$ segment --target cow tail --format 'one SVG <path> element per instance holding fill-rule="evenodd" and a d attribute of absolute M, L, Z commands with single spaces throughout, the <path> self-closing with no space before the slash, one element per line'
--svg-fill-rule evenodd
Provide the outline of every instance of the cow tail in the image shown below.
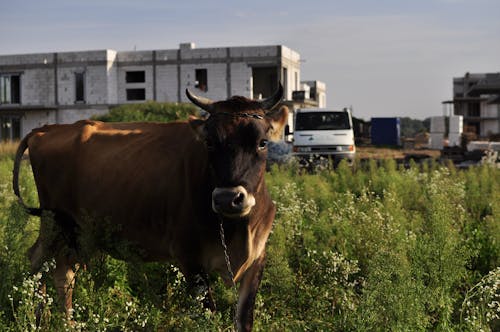
<path fill-rule="evenodd" d="M 13 174 L 13 189 L 15 194 L 18 198 L 19 202 L 30 215 L 37 216 L 41 216 L 42 209 L 38 208 L 34 208 L 26 206 L 21 196 L 19 188 L 19 172 L 22 158 L 25 152 L 28 148 L 28 141 L 32 134 L 29 134 L 21 141 L 17 150 L 14 161 Z"/>

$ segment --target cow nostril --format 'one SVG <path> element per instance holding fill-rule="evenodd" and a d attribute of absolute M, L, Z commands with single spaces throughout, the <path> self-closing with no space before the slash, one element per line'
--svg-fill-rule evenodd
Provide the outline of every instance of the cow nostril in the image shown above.
<path fill-rule="evenodd" d="M 245 197 L 245 194 L 241 192 L 237 194 L 232 203 L 234 205 L 232 206 L 237 206 L 241 205 L 244 201 Z"/>

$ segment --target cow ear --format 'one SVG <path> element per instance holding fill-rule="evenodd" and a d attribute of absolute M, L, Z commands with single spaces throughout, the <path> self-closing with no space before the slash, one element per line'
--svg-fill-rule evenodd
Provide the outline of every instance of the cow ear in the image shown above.
<path fill-rule="evenodd" d="M 205 129 L 204 131 L 205 125 L 205 121 L 197 118 L 193 116 L 190 116 L 188 120 L 189 124 L 191 128 L 194 132 L 196 137 L 201 140 L 204 140 L 205 136 Z"/>
<path fill-rule="evenodd" d="M 288 114 L 289 112 L 287 106 L 281 106 L 279 109 L 271 111 L 266 114 L 266 118 L 267 118 L 271 125 L 270 130 L 268 134 L 270 140 L 276 141 L 282 139 L 282 132 L 284 128 L 288 121 Z"/>

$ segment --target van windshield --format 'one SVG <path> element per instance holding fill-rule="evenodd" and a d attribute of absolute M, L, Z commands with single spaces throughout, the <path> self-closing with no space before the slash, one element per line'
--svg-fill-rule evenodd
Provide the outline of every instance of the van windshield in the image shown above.
<path fill-rule="evenodd" d="M 334 130 L 351 129 L 348 113 L 344 112 L 305 112 L 301 113 L 297 113 L 296 122 L 296 130 Z"/>

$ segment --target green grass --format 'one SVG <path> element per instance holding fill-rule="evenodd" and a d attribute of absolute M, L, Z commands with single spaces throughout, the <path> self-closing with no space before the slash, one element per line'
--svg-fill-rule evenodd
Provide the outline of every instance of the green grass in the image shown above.
<path fill-rule="evenodd" d="M 315 175 L 302 174 L 292 166 L 287 168 L 273 167 L 265 179 L 278 208 L 275 224 L 267 247 L 268 261 L 256 303 L 255 331 L 460 331 L 499 330 L 500 267 L 500 169 L 484 166 L 462 171 L 432 165 L 423 171 L 416 168 L 402 170 L 389 160 L 380 168 L 373 163 L 363 168 L 352 169 L 343 164 L 335 171 L 327 170 Z M 214 278 L 215 295 L 219 311 L 214 314 L 204 311 L 196 300 L 188 296 L 182 274 L 170 264 L 129 264 L 99 253 L 90 263 L 87 269 L 78 271 L 75 293 L 74 325 L 69 325 L 57 309 L 54 288 L 49 279 L 47 296 L 36 291 L 40 279 L 50 274 L 51 262 L 38 274 L 30 275 L 26 251 L 36 239 L 39 220 L 27 216 L 18 205 L 11 189 L 12 160 L 9 154 L 0 160 L 0 327 L 2 331 L 31 330 L 35 323 L 34 310 L 39 302 L 46 303 L 41 326 L 44 331 L 75 330 L 229 331 L 232 323 L 231 312 L 235 299 L 232 289 L 226 289 L 218 278 Z M 32 205 L 36 205 L 36 191 L 29 167 L 24 163 L 21 174 L 22 195 Z"/>

